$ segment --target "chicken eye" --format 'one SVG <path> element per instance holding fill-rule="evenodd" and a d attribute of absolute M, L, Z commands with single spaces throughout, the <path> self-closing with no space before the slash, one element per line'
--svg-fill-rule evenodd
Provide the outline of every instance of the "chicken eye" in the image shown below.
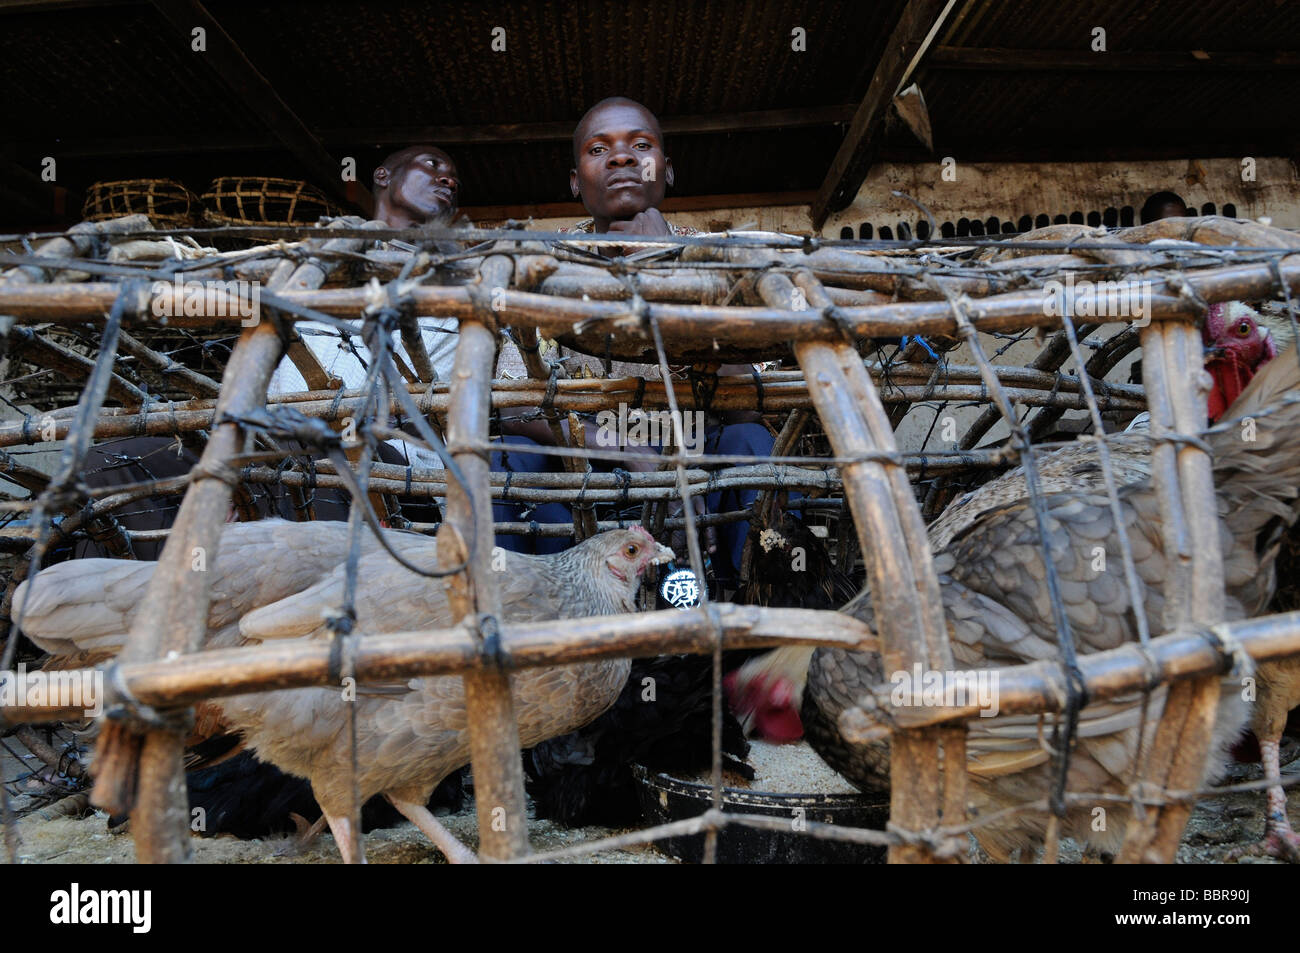
<path fill-rule="evenodd" d="M 1242 320 L 1236 328 L 1236 332 L 1239 336 L 1244 337 L 1248 336 L 1252 330 L 1251 324 L 1247 321 Z"/>
<path fill-rule="evenodd" d="M 638 547 L 634 544 L 629 544 L 625 549 L 625 555 L 630 558 L 635 557 L 638 551 Z"/>

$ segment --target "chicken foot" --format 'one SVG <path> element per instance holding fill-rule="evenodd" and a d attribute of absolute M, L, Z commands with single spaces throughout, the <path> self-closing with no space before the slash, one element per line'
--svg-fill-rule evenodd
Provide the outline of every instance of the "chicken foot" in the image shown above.
<path fill-rule="evenodd" d="M 313 843 L 326 825 L 327 819 L 324 814 L 313 823 L 309 823 L 301 815 L 292 812 L 288 815 L 295 825 L 295 833 L 289 842 L 277 852 L 277 856 L 292 856 L 302 852 Z"/>
<path fill-rule="evenodd" d="M 476 854 L 459 841 L 454 835 L 443 826 L 423 804 L 400 800 L 390 795 L 385 795 L 391 804 L 414 824 L 445 856 L 450 864 L 479 863 Z"/>
<path fill-rule="evenodd" d="M 1300 838 L 1291 827 L 1287 812 L 1286 791 L 1280 784 L 1267 789 L 1267 808 L 1265 834 L 1262 840 L 1248 847 L 1234 849 L 1228 855 L 1228 859 L 1237 860 L 1247 856 L 1269 856 L 1291 863 L 1300 863 Z M 1280 779 L 1280 740 L 1260 741 L 1261 760 L 1267 779 Z"/>

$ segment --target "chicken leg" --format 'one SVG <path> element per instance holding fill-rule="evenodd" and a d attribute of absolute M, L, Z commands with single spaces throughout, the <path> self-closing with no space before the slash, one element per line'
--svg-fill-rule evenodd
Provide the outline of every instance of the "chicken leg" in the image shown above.
<path fill-rule="evenodd" d="M 391 795 L 386 795 L 391 804 L 431 840 L 451 864 L 477 864 L 478 860 L 477 855 L 463 844 L 441 824 L 423 804 L 401 800 Z"/>
<path fill-rule="evenodd" d="M 346 815 L 332 815 L 325 811 L 324 816 L 327 821 L 332 832 L 345 864 L 366 864 L 363 840 L 360 831 L 353 828 L 350 817 Z"/>
<path fill-rule="evenodd" d="M 1238 860 L 1247 856 L 1269 856 L 1291 863 L 1300 863 L 1300 838 L 1291 827 L 1287 811 L 1287 801 L 1285 789 L 1279 783 L 1267 789 L 1267 807 L 1265 833 L 1262 840 L 1251 846 L 1235 849 L 1228 854 L 1228 860 Z M 1261 761 L 1267 779 L 1280 781 L 1280 735 L 1270 740 L 1260 742 Z"/>
<path fill-rule="evenodd" d="M 305 818 L 295 812 L 290 812 L 289 817 L 295 825 L 295 833 L 288 843 L 276 851 L 277 856 L 292 856 L 300 853 L 314 842 L 326 825 L 327 819 L 324 814 L 314 822 L 309 823 Z"/>

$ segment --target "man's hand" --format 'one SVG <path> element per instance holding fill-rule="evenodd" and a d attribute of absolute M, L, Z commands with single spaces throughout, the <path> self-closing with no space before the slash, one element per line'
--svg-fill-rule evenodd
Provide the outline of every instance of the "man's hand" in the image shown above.
<path fill-rule="evenodd" d="M 658 209 L 650 208 L 636 214 L 631 219 L 611 221 L 608 226 L 609 232 L 650 236 L 669 236 L 673 234 L 669 225 Z"/>

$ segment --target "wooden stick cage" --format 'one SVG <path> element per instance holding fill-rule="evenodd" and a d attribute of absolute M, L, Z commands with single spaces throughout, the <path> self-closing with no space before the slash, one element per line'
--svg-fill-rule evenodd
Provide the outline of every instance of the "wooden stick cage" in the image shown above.
<path fill-rule="evenodd" d="M 1001 241 L 859 242 L 744 233 L 650 242 L 605 258 L 598 237 L 505 231 L 431 233 L 337 217 L 324 228 L 266 228 L 266 223 L 312 220 L 334 210 L 295 183 L 220 179 L 205 197 L 211 222 L 254 227 L 193 230 L 200 245 L 258 237 L 274 244 L 161 261 L 150 252 L 152 204 L 129 217 L 86 223 L 43 242 L 0 276 L 0 314 L 8 332 L 11 382 L 47 367 L 86 384 L 75 406 L 55 406 L 31 383 L 23 394 L 38 412 L 0 426 L 0 448 L 54 440 L 76 450 L 111 437 L 149 434 L 189 441 L 202 458 L 186 477 L 78 494 L 5 452 L 0 469 L 31 496 L 0 502 L 0 512 L 27 520 L 0 527 L 0 544 L 18 557 L 1 610 L 52 537 L 92 533 L 121 547 L 168 538 L 142 617 L 117 670 L 132 699 L 166 713 L 203 699 L 269 688 L 330 684 L 329 645 L 271 645 L 193 654 L 206 622 L 206 596 L 187 571 L 192 546 L 211 546 L 240 491 L 273 484 L 295 492 L 349 486 L 334 466 L 251 435 L 241 420 L 266 403 L 267 384 L 300 320 L 374 322 L 386 311 L 459 318 L 456 370 L 450 382 L 434 380 L 418 336 L 402 336 L 411 354 L 407 388 L 368 422 L 381 439 L 410 402 L 442 435 L 466 482 L 442 470 L 372 463 L 364 490 L 394 517 L 398 493 L 443 500 L 442 521 L 414 527 L 439 536 L 439 558 L 453 565 L 473 539 L 475 555 L 450 589 L 460 623 L 446 631 L 358 639 L 352 659 L 357 678 L 461 673 L 466 679 L 482 857 L 540 861 L 556 854 L 530 855 L 508 669 L 606 657 L 806 644 L 878 649 L 891 669 L 953 670 L 952 652 L 925 526 L 956 495 L 1001 467 L 1025 465 L 1035 507 L 1034 459 L 1066 410 L 1083 410 L 1097 435 L 1109 416 L 1149 410 L 1154 434 L 1198 432 L 1206 412 L 1197 380 L 1200 316 L 1209 303 L 1248 297 L 1292 300 L 1300 295 L 1300 237 L 1261 225 L 1219 218 L 1169 220 L 1113 232 L 1057 225 Z M 702 524 L 753 518 L 779 489 L 799 489 L 804 510 L 834 522 L 841 557 L 864 559 L 879 631 L 843 614 L 722 604 L 551 624 L 501 625 L 503 653 L 484 655 L 474 620 L 499 608 L 488 561 L 495 531 L 585 535 L 639 520 L 659 534 L 683 527 L 696 576 L 705 576 L 695 530 Z M 1300 612 L 1226 625 L 1210 458 L 1196 443 L 1154 440 L 1154 480 L 1180 562 L 1163 629 L 1114 650 L 1073 658 L 1063 633 L 1061 659 L 1000 670 L 1003 711 L 1056 714 L 1079 702 L 1171 686 L 1152 751 L 1143 767 L 1141 821 L 1130 826 L 1121 860 L 1171 860 L 1201 777 L 1225 650 L 1198 634 L 1212 627 L 1259 661 L 1300 654 Z M 493 474 L 486 463 L 500 412 L 518 409 L 556 425 L 561 415 L 616 410 L 622 405 L 658 410 L 745 409 L 761 412 L 778 435 L 770 461 L 687 455 L 665 447 L 659 473 L 591 473 L 583 459 L 627 455 L 571 443 L 550 450 L 568 462 L 562 473 Z M 809 835 L 888 846 L 891 861 L 929 862 L 965 856 L 967 708 L 896 709 L 884 691 L 863 699 L 840 727 L 852 738 L 891 737 L 891 825 L 883 832 L 810 825 Z M 112 725 L 103 773 L 140 769 L 133 826 L 140 860 L 181 861 L 189 854 L 179 734 L 160 723 Z M 1102 337 L 1102 320 L 1073 321 L 1043 309 L 1043 287 L 1068 275 L 1097 281 L 1140 276 L 1151 288 L 1149 322 Z M 903 453 L 893 435 L 902 416 L 918 403 L 985 407 L 949 452 Z M 721 755 L 714 750 L 714 808 L 699 817 L 557 852 L 569 855 L 703 831 L 711 848 L 724 825 L 769 827 L 782 821 L 721 811 Z M 269 399 L 334 424 L 363 413 L 376 394 L 343 388 L 296 355 L 310 389 Z M 233 277 L 262 283 L 262 320 L 243 327 L 236 307 L 187 315 L 178 280 L 219 282 Z M 601 361 L 657 365 L 659 378 L 571 377 L 536 347 L 543 338 Z M 125 505 L 162 492 L 186 495 L 171 531 L 127 532 L 113 518 Z M 570 503 L 574 525 L 496 524 L 484 518 L 494 500 Z M 689 498 L 721 487 L 760 489 L 760 503 L 745 511 L 697 517 Z M 1025 367 L 998 362 L 985 348 L 1043 333 L 1041 353 Z M 721 361 L 772 361 L 794 355 L 799 367 L 718 378 Z M 1107 373 L 1141 344 L 1143 386 L 1105 381 Z M 517 347 L 529 377 L 493 379 L 499 348 Z M 3 710 L 12 723 L 74 717 L 50 705 Z M 1000 420 L 1011 434 L 1003 447 L 977 447 Z M 965 343 L 970 364 L 927 357 Z M 1020 809 L 1048 815 L 1061 807 L 1050 799 Z M 493 825 L 488 806 L 504 807 L 513 823 Z M 680 518 L 665 515 L 670 499 L 685 501 Z M 1105 440 L 1096 442 L 1101 468 L 1110 472 Z M 183 665 L 161 663 L 169 651 L 187 655 Z M 1087 373 L 1062 374 L 1068 360 Z"/>
<path fill-rule="evenodd" d="M 246 177 L 233 176 L 215 178 L 202 197 L 204 219 L 212 225 L 313 224 L 323 217 L 340 214 L 338 208 L 318 189 L 306 182 L 272 177 Z"/>
<path fill-rule="evenodd" d="M 202 208 L 199 198 L 181 183 L 166 179 L 137 179 L 96 182 L 88 190 L 83 208 L 83 216 L 87 222 L 102 222 L 134 214 L 143 214 L 158 229 L 182 228 L 195 224 L 200 220 Z"/>

